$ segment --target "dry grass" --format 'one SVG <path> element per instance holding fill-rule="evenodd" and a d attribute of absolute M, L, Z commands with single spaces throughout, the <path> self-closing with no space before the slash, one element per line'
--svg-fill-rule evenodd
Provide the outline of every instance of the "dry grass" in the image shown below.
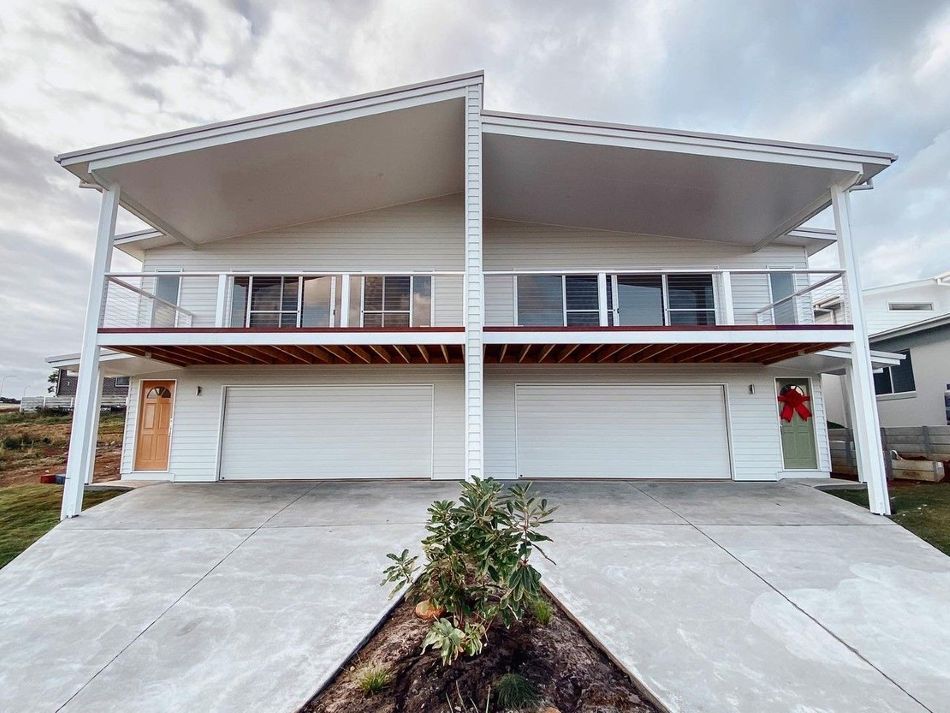
<path fill-rule="evenodd" d="M 63 473 L 65 469 L 72 415 L 55 413 L 20 414 L 22 413 L 0 413 L 0 486 L 20 485 L 38 482 L 40 475 Z M 118 476 L 124 420 L 124 413 L 103 413 L 100 420 L 95 477 L 97 481 L 113 479 Z"/>

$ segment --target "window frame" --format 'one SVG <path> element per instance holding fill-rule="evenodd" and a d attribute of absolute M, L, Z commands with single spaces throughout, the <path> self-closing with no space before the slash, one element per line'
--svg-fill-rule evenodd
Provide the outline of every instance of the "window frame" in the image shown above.
<path fill-rule="evenodd" d="M 891 397 L 895 398 L 906 397 L 916 394 L 916 381 L 913 369 L 913 364 L 911 354 L 911 349 L 903 349 L 895 350 L 895 353 L 903 354 L 905 358 L 900 365 L 885 367 L 878 373 L 886 375 L 890 391 L 878 392 L 877 388 L 878 384 L 876 379 L 874 379 L 875 398 L 887 397 Z M 896 391 L 894 383 L 894 369 L 905 365 L 910 370 L 910 378 L 913 388 L 905 391 Z"/>
<path fill-rule="evenodd" d="M 932 302 L 896 301 L 888 301 L 887 305 L 888 311 L 934 311 L 934 303 Z"/>
<path fill-rule="evenodd" d="M 397 327 L 407 329 L 432 327 L 435 316 L 435 282 L 432 275 L 417 275 L 413 273 L 387 273 L 383 274 L 360 275 L 360 327 L 367 329 L 381 329 L 386 328 L 386 314 L 398 315 L 405 314 L 408 320 L 405 327 Z M 386 282 L 388 278 L 396 278 L 399 277 L 409 277 L 408 309 L 404 310 L 386 309 Z M 415 313 L 416 282 L 417 278 L 423 278 L 429 280 L 429 296 L 430 304 L 428 324 L 422 325 L 414 325 Z M 380 302 L 380 309 L 366 309 L 366 279 L 368 278 L 377 277 L 382 279 L 382 292 Z M 380 327 L 365 327 L 365 314 L 380 315 Z"/>

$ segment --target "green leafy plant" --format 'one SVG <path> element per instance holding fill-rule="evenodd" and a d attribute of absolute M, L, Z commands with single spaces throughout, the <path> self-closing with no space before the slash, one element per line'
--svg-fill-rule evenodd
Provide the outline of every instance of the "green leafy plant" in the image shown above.
<path fill-rule="evenodd" d="M 518 485 L 505 489 L 491 478 L 462 483 L 459 501 L 436 501 L 428 509 L 427 535 L 421 543 L 427 561 L 420 569 L 417 556 L 411 556 L 408 549 L 388 556 L 392 564 L 385 569 L 383 585 L 394 585 L 391 597 L 407 586 L 413 586 L 416 597 L 428 599 L 437 608 L 444 610 L 445 616 L 434 622 L 423 643 L 423 649 L 431 647 L 439 653 L 444 664 L 450 665 L 463 653 L 473 657 L 482 651 L 490 628 L 499 622 L 506 627 L 521 619 L 541 594 L 539 573 L 529 562 L 534 551 L 549 559 L 538 544 L 551 539 L 539 531 L 540 527 L 551 522 L 550 516 L 557 509 L 530 493 L 530 485 Z"/>
<path fill-rule="evenodd" d="M 497 704 L 506 709 L 521 709 L 536 704 L 539 700 L 538 693 L 532 684 L 524 677 L 516 673 L 505 673 L 494 684 Z"/>
<path fill-rule="evenodd" d="M 358 687 L 366 696 L 370 696 L 380 692 L 392 683 L 393 679 L 392 673 L 386 666 L 375 664 L 367 664 L 354 671 L 354 678 Z"/>
<path fill-rule="evenodd" d="M 535 621 L 542 626 L 547 626 L 553 617 L 553 608 L 549 601 L 541 596 L 531 602 L 530 607 L 530 612 Z"/>

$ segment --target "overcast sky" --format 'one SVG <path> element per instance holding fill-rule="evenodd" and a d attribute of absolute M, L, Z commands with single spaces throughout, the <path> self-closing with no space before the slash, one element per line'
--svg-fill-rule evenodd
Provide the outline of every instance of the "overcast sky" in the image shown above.
<path fill-rule="evenodd" d="M 102 0 L 74 2 L 4 0 L 0 23 L 0 367 L 7 396 L 43 392 L 48 371 L 44 356 L 78 351 L 99 198 L 52 162 L 56 153 L 219 120 L 330 99 L 477 69 L 486 70 L 486 108 L 876 149 L 899 154 L 901 160 L 878 178 L 875 191 L 854 194 L 855 230 L 867 287 L 932 275 L 950 268 L 950 4 L 920 0 L 844 1 L 566 2 L 338 2 L 258 0 Z M 116 268 L 137 266 L 122 255 Z M 127 216 L 120 229 L 136 226 Z"/>

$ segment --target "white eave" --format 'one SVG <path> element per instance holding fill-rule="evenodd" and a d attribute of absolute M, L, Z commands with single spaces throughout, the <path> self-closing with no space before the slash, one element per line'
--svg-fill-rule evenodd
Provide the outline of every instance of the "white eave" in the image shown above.
<path fill-rule="evenodd" d="M 157 230 L 153 235 L 124 236 L 116 246 L 139 258 L 144 250 L 177 241 L 189 246 L 461 192 L 463 188 L 463 104 L 470 87 L 484 83 L 483 73 L 474 72 L 352 97 L 62 154 L 56 160 L 87 184 L 121 186 L 121 205 Z M 896 159 L 892 154 L 795 143 L 498 112 L 482 112 L 485 217 L 680 238 L 717 241 L 758 249 L 773 242 L 801 246 L 810 254 L 832 243 L 834 236 L 800 226 L 829 204 L 831 186 L 864 183 Z"/>
<path fill-rule="evenodd" d="M 121 205 L 167 237 L 193 247 L 209 241 L 330 218 L 461 192 L 463 185 L 463 106 L 467 88 L 484 80 L 481 71 L 368 94 L 62 154 L 55 159 L 84 183 L 121 186 Z"/>
<path fill-rule="evenodd" d="M 733 243 L 756 249 L 779 240 L 806 241 L 801 225 L 829 205 L 832 185 L 853 186 L 867 181 L 897 159 L 892 154 L 824 146 L 488 111 L 483 113 L 486 212 L 493 217 L 526 222 L 539 222 Z"/>

